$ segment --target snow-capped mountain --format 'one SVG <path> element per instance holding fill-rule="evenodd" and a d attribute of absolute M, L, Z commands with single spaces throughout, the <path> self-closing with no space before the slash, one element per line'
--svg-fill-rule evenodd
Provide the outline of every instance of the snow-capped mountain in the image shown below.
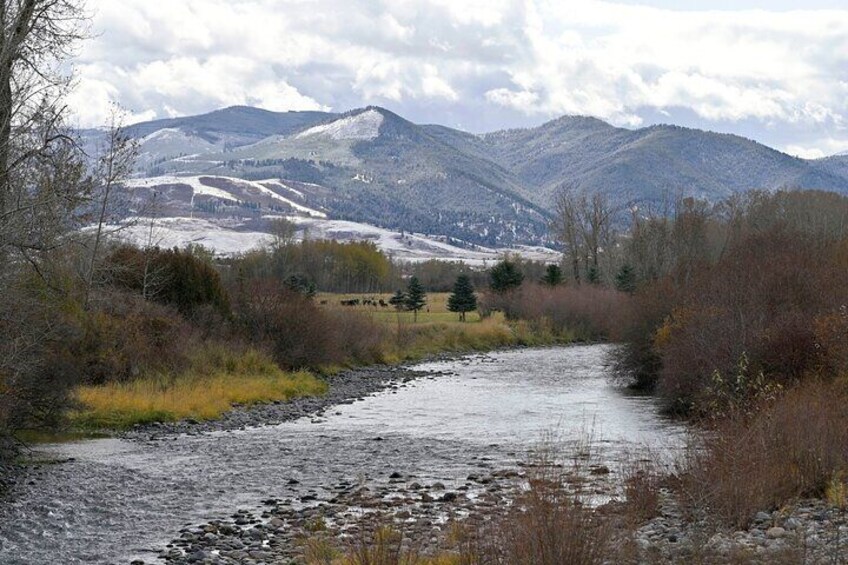
<path fill-rule="evenodd" d="M 606 192 L 619 202 L 656 201 L 680 193 L 715 200 L 747 189 L 810 188 L 848 192 L 848 156 L 838 156 L 817 160 L 800 160 L 742 137 L 671 126 L 656 126 L 634 130 L 618 128 L 593 118 L 567 116 L 533 128 L 474 135 L 438 125 L 417 125 L 385 109 L 369 107 L 344 113 L 302 112 L 277 113 L 236 106 L 199 116 L 135 124 L 127 131 L 140 142 L 139 175 L 129 186 L 140 195 L 157 193 L 166 216 L 200 218 L 211 222 L 242 216 L 254 222 L 265 215 L 284 214 L 314 221 L 348 221 L 392 230 L 437 235 L 467 246 L 498 248 L 519 244 L 538 245 L 548 243 L 547 228 L 555 195 L 563 186 Z M 84 132 L 85 139 L 95 139 L 97 132 Z"/>

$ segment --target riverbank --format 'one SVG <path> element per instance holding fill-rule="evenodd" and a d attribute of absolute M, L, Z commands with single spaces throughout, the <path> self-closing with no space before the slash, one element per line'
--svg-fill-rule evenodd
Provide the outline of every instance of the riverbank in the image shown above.
<path fill-rule="evenodd" d="M 162 427 L 183 433 L 190 430 L 235 429 L 245 425 L 261 425 L 263 418 L 272 423 L 288 420 L 290 414 L 301 415 L 304 407 L 328 405 L 338 400 L 333 396 L 327 401 L 315 400 L 328 392 L 327 383 L 332 383 L 340 390 L 352 388 L 346 395 L 361 396 L 380 389 L 362 383 L 373 375 L 377 381 L 384 380 L 382 373 L 417 362 L 452 358 L 472 353 L 505 350 L 516 347 L 565 345 L 576 341 L 576 335 L 552 333 L 549 328 L 535 326 L 525 322 L 506 322 L 501 315 L 472 323 L 425 323 L 400 326 L 395 329 L 391 339 L 380 344 L 379 351 L 365 357 L 378 359 L 383 364 L 347 367 L 320 367 L 314 371 L 284 372 L 265 354 L 253 349 L 237 352 L 214 346 L 201 347 L 192 357 L 190 367 L 182 374 L 167 377 L 150 376 L 123 383 L 79 387 L 75 394 L 78 407 L 70 413 L 70 431 L 120 433 L 138 426 Z M 224 420 L 220 423 L 197 427 L 196 423 Z M 349 386 L 341 382 L 346 378 L 353 379 Z M 294 401 L 291 408 L 284 407 L 288 401 Z M 354 393 L 357 387 L 362 388 L 361 394 Z"/>
<path fill-rule="evenodd" d="M 439 373 L 411 370 L 408 364 L 391 366 L 381 366 L 353 369 L 321 377 L 321 381 L 324 385 L 322 394 L 248 405 L 235 405 L 215 419 L 205 420 L 185 419 L 174 422 L 158 422 L 141 424 L 121 433 L 121 437 L 132 439 L 147 439 L 179 434 L 195 435 L 203 433 L 242 430 L 251 427 L 270 426 L 307 417 L 314 423 L 318 423 L 327 410 L 364 400 L 369 395 L 386 390 L 398 390 L 417 378 L 435 378 Z M 459 356 L 443 354 L 432 358 L 445 360 Z"/>
<path fill-rule="evenodd" d="M 729 528 L 718 523 L 710 516 L 686 516 L 672 492 L 665 490 L 661 493 L 657 516 L 633 529 L 620 546 L 622 554 L 629 556 L 629 562 L 674 564 L 682 562 L 748 564 L 823 564 L 845 563 L 848 558 L 848 512 L 843 508 L 819 499 L 800 499 L 775 510 L 761 510 L 754 515 L 749 526 L 741 529 Z"/>
<path fill-rule="evenodd" d="M 481 473 L 468 475 L 467 480 L 455 487 L 446 487 L 444 483 L 423 481 L 416 476 L 393 472 L 385 483 L 366 486 L 347 480 L 342 480 L 321 491 L 296 498 L 290 497 L 266 500 L 261 510 L 240 509 L 226 518 L 183 529 L 159 554 L 157 558 L 174 565 L 195 563 L 210 564 L 306 563 L 311 564 L 340 562 L 347 552 L 366 549 L 368 543 L 382 528 L 401 554 L 431 556 L 448 553 L 456 541 L 451 536 L 459 528 L 491 520 L 516 497 L 525 476 L 524 471 L 484 469 Z"/>
<path fill-rule="evenodd" d="M 522 468 L 471 475 L 454 491 L 439 483 L 423 484 L 397 473 L 386 485 L 370 488 L 343 481 L 334 485 L 329 493 L 304 497 L 265 500 L 262 510 L 240 509 L 227 518 L 185 528 L 158 554 L 157 559 L 173 565 L 250 565 L 275 562 L 314 565 L 360 563 L 351 557 L 370 552 L 385 552 L 394 556 L 382 563 L 420 565 L 459 565 L 493 550 L 488 546 L 509 542 L 489 538 L 502 534 L 506 510 L 527 494 L 528 474 Z M 667 491 L 663 493 L 658 517 L 634 528 L 617 501 L 592 511 L 601 523 L 598 553 L 590 563 L 639 564 L 715 563 L 757 565 L 823 564 L 843 563 L 848 555 L 848 519 L 845 512 L 819 500 L 804 500 L 778 511 L 758 513 L 749 529 L 732 531 L 717 526 L 707 519 L 687 522 L 672 495 Z M 591 474 L 587 468 L 583 491 L 612 494 L 616 480 Z M 550 540 L 554 545 L 569 546 L 568 539 Z M 572 531 L 563 533 L 579 538 L 582 532 Z M 139 558 L 134 565 L 147 563 Z M 534 516 L 542 523 L 545 516 Z"/>

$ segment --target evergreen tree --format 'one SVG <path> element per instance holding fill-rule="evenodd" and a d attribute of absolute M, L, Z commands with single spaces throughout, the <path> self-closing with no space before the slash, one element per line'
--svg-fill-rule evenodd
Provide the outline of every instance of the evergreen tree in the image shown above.
<path fill-rule="evenodd" d="M 449 296 L 447 304 L 449 311 L 459 313 L 460 321 L 464 322 L 466 319 L 466 313 L 477 309 L 477 300 L 472 283 L 468 275 L 464 274 L 460 274 L 457 278 L 453 288 L 453 293 Z"/>
<path fill-rule="evenodd" d="M 524 276 L 515 263 L 505 259 L 493 267 L 490 272 L 490 288 L 497 293 L 503 293 L 520 287 L 523 281 Z"/>
<path fill-rule="evenodd" d="M 563 282 L 563 274 L 561 268 L 555 264 L 551 264 L 547 266 L 545 274 L 542 279 L 542 283 L 549 286 L 557 286 Z"/>
<path fill-rule="evenodd" d="M 636 275 L 634 269 L 628 264 L 623 264 L 616 276 L 615 285 L 617 290 L 631 294 L 635 292 L 636 288 Z"/>
<path fill-rule="evenodd" d="M 285 279 L 283 283 L 287 289 L 304 295 L 310 298 L 314 297 L 317 291 L 316 284 L 303 275 L 298 274 L 294 274 Z"/>
<path fill-rule="evenodd" d="M 422 286 L 417 277 L 413 276 L 410 280 L 407 289 L 405 299 L 405 306 L 407 310 L 413 311 L 414 315 L 414 322 L 417 322 L 417 312 L 426 305 L 426 295 Z"/>
<path fill-rule="evenodd" d="M 594 265 L 590 265 L 587 271 L 587 281 L 591 284 L 596 285 L 600 283 L 600 270 Z"/>
<path fill-rule="evenodd" d="M 397 290 L 395 294 L 389 299 L 389 304 L 391 305 L 398 311 L 404 310 L 406 306 L 406 297 L 405 293 L 401 290 Z"/>

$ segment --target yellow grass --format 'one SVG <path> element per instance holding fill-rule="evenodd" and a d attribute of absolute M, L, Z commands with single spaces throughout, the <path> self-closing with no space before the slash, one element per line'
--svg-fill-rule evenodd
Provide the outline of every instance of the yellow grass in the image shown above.
<path fill-rule="evenodd" d="M 289 399 L 300 396 L 320 394 L 326 392 L 326 384 L 307 372 L 288 373 L 281 370 L 269 360 L 250 349 L 240 357 L 223 355 L 218 360 L 208 351 L 186 375 L 166 378 L 147 376 L 132 382 L 80 387 L 75 394 L 82 408 L 71 415 L 72 422 L 79 428 L 124 429 L 137 424 L 158 421 L 173 421 L 189 418 L 200 420 L 217 418 L 237 404 L 250 404 Z M 197 372 L 198 367 L 213 369 L 212 373 Z"/>
<path fill-rule="evenodd" d="M 219 418 L 235 404 L 250 404 L 286 400 L 298 396 L 322 394 L 327 386 L 309 372 L 288 373 L 283 371 L 265 354 L 253 349 L 235 351 L 221 344 L 207 344 L 192 353 L 191 368 L 179 375 L 146 375 L 132 382 L 80 387 L 75 394 L 81 408 L 71 414 L 72 423 L 80 430 L 124 429 L 137 424 L 159 421 L 173 421 L 189 418 L 200 420 Z M 360 305 L 353 307 L 341 306 L 340 301 L 355 298 L 389 301 L 390 294 L 358 295 L 321 294 L 317 299 L 324 308 L 348 309 L 367 313 L 387 326 L 386 338 L 380 347 L 380 359 L 388 364 L 416 360 L 436 353 L 482 351 L 518 345 L 547 345 L 568 341 L 568 336 L 558 336 L 545 329 L 522 322 L 508 323 L 500 313 L 481 320 L 476 312 L 468 313 L 467 322 L 459 322 L 458 315 L 447 311 L 447 293 L 428 294 L 429 311 L 419 312 L 418 323 L 413 323 L 412 313 L 402 312 L 399 319 L 394 309 Z M 321 367 L 315 369 L 326 375 L 335 372 L 342 367 Z"/>
<path fill-rule="evenodd" d="M 328 308 L 337 308 L 360 312 L 369 314 L 374 320 L 389 323 L 397 323 L 399 318 L 401 323 L 413 323 L 415 316 L 413 312 L 397 312 L 391 305 L 384 307 L 370 305 L 344 306 L 340 303 L 344 300 L 357 299 L 361 301 L 368 299 L 378 303 L 381 298 L 387 305 L 392 294 L 369 293 L 359 294 L 343 294 L 321 293 L 317 299 L 322 306 Z M 428 304 L 417 314 L 417 323 L 421 324 L 434 323 L 459 323 L 459 314 L 451 312 L 447 309 L 447 300 L 451 293 L 429 293 L 426 298 Z M 481 321 L 480 315 L 476 312 L 469 312 L 466 316 L 466 324 L 476 323 Z"/>
<path fill-rule="evenodd" d="M 481 318 L 478 312 L 467 312 L 466 322 L 459 321 L 458 314 L 447 311 L 447 303 L 450 293 L 428 293 L 426 310 L 419 311 L 416 323 L 412 312 L 396 312 L 391 306 L 385 307 L 361 304 L 366 299 L 378 303 L 381 298 L 386 304 L 393 294 L 341 294 L 323 293 L 316 298 L 323 308 L 361 312 L 386 325 L 391 330 L 392 340 L 383 346 L 383 360 L 388 363 L 417 360 L 434 353 L 484 351 L 519 345 L 540 346 L 572 341 L 573 335 L 556 335 L 548 328 L 525 322 L 507 322 L 502 314 L 498 313 L 486 318 Z M 341 301 L 360 299 L 360 304 L 356 306 L 343 306 Z"/>

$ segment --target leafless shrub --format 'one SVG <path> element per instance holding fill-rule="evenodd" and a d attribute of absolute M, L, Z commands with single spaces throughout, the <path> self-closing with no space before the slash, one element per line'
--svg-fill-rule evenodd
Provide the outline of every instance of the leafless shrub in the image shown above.
<path fill-rule="evenodd" d="M 561 285 L 553 287 L 536 284 L 524 284 L 521 288 L 507 293 L 499 294 L 489 293 L 483 297 L 481 307 L 484 311 L 495 310 L 502 310 L 508 318 L 548 324 L 552 330 L 558 333 L 569 333 L 579 338 L 590 340 L 607 338 L 613 336 L 629 311 L 629 295 L 610 289 L 590 285 L 572 286 Z"/>
<path fill-rule="evenodd" d="M 700 445 L 690 450 L 680 490 L 683 504 L 693 512 L 706 512 L 730 526 L 744 527 L 757 511 L 776 508 L 797 497 L 822 496 L 830 481 L 848 468 L 848 393 L 843 384 L 814 381 L 790 390 L 752 415 L 743 415 L 714 423 Z"/>

